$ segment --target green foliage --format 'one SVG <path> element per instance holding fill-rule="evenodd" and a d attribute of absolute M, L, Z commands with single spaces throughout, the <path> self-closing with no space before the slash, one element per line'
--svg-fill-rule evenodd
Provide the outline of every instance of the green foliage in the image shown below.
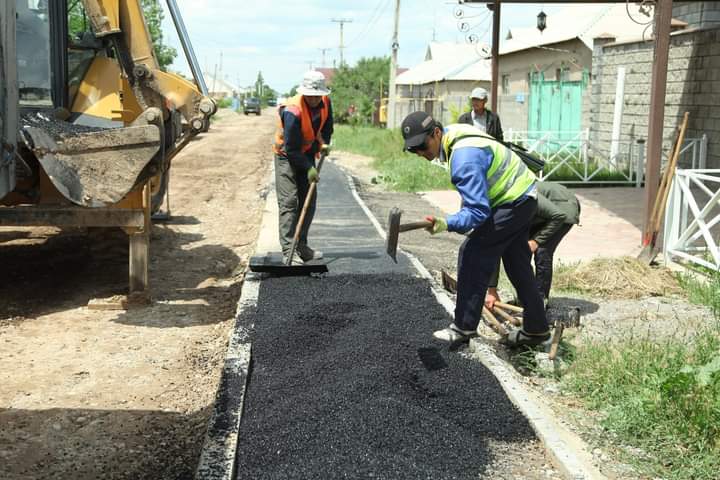
<path fill-rule="evenodd" d="M 232 104 L 232 98 L 230 97 L 227 97 L 216 100 L 217 106 L 219 108 L 229 108 Z"/>
<path fill-rule="evenodd" d="M 264 78 L 261 71 L 257 73 L 258 75 L 257 79 L 254 85 L 254 89 L 253 96 L 261 100 L 261 106 L 266 107 L 268 104 L 268 100 L 272 99 L 276 99 L 278 97 L 278 93 L 264 82 Z"/>
<path fill-rule="evenodd" d="M 712 271 L 703 267 L 698 267 L 698 274 L 688 273 L 680 273 L 677 277 L 679 283 L 685 292 L 687 292 L 688 298 L 693 303 L 705 305 L 711 308 L 716 317 L 720 316 L 720 273 Z"/>
<path fill-rule="evenodd" d="M 177 56 L 177 49 L 164 45 L 163 41 L 162 24 L 164 17 L 164 12 L 158 0 L 141 0 L 145 20 L 152 39 L 155 53 L 161 69 L 165 70 L 174 60 Z"/>
<path fill-rule="evenodd" d="M 393 190 L 411 192 L 447 189 L 452 188 L 449 173 L 443 168 L 429 162 L 421 157 L 403 152 L 403 142 L 399 130 L 389 130 L 366 126 L 358 126 L 336 125 L 333 137 L 333 146 L 338 149 L 372 157 L 374 161 L 373 166 L 379 173 L 377 180 Z"/>
<path fill-rule="evenodd" d="M 450 119 L 450 123 L 457 123 L 459 119 L 460 115 L 472 109 L 472 104 L 470 99 L 468 99 L 467 104 L 459 107 L 454 104 L 449 105 Z"/>
<path fill-rule="evenodd" d="M 374 57 L 370 58 L 361 58 L 355 67 L 341 66 L 333 77 L 332 88 L 332 99 L 334 118 L 339 123 L 347 122 L 355 124 L 367 124 L 372 122 L 373 115 L 379 104 L 382 89 L 382 96 L 387 95 L 387 84 L 389 76 L 390 64 L 390 57 Z M 352 104 L 355 108 L 355 113 L 351 118 L 347 113 Z"/>
<path fill-rule="evenodd" d="M 164 12 L 158 0 L 141 0 L 144 17 L 152 40 L 155 53 L 161 69 L 165 70 L 174 60 L 177 56 L 177 49 L 164 45 L 163 41 L 162 22 L 164 18 Z M 68 4 L 68 23 L 69 33 L 71 38 L 76 38 L 83 33 L 91 30 L 91 25 L 82 4 L 79 0 L 76 0 Z"/>
<path fill-rule="evenodd" d="M 603 426 L 618 436 L 623 443 L 640 448 L 645 452 L 645 459 L 633 459 L 642 473 L 669 479 L 714 479 L 720 467 L 720 327 L 715 323 L 689 341 L 685 338 L 674 338 L 658 343 L 649 338 L 635 339 L 614 346 L 602 341 L 581 349 L 563 385 L 584 399 L 588 406 L 603 413 Z"/>
<path fill-rule="evenodd" d="M 299 87 L 299 85 L 294 85 L 290 90 L 290 91 L 285 94 L 285 97 L 289 98 L 293 97 L 297 94 L 297 90 Z"/>

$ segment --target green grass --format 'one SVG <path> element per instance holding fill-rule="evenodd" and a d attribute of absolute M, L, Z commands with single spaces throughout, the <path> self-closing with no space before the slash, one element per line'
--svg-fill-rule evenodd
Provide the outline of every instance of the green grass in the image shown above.
<path fill-rule="evenodd" d="M 588 408 L 601 412 L 603 427 L 615 435 L 622 444 L 641 449 L 646 454 L 626 459 L 637 467 L 641 473 L 667 479 L 716 479 L 720 466 L 720 325 L 716 319 L 708 319 L 707 327 L 691 339 L 678 337 L 661 340 L 650 338 L 636 338 L 617 344 L 599 342 L 579 347 L 569 371 L 563 379 L 564 388 L 584 401 Z M 686 279 L 684 285 L 690 298 L 717 309 L 720 288 L 720 275 L 716 275 L 711 281 L 691 283 Z"/>
<path fill-rule="evenodd" d="M 399 131 L 365 126 L 336 125 L 333 137 L 333 146 L 337 149 L 367 156 L 374 159 L 373 166 L 378 172 L 378 181 L 394 191 L 415 192 L 433 190 L 444 190 L 453 188 L 448 171 L 416 155 L 405 153 L 403 149 L 403 142 Z"/>

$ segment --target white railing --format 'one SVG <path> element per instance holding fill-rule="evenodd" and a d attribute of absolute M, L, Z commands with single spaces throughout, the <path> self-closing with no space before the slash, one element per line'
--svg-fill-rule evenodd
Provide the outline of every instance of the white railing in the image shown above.
<path fill-rule="evenodd" d="M 548 165 L 543 173 L 543 179 L 551 181 L 555 180 L 565 183 L 591 183 L 634 184 L 637 188 L 642 185 L 645 166 L 645 144 L 643 139 L 635 140 L 622 140 L 617 142 L 617 154 L 610 155 L 610 141 L 602 145 L 597 145 L 590 141 L 589 130 L 575 131 L 515 131 L 511 129 L 505 132 L 505 139 L 523 146 L 542 157 Z M 701 137 L 685 139 L 680 154 L 678 166 L 688 168 L 705 168 L 707 155 L 707 134 Z"/>
<path fill-rule="evenodd" d="M 715 228 L 720 222 L 720 169 L 700 169 L 688 170 L 678 169 L 675 174 L 669 195 L 665 217 L 663 239 L 663 251 L 666 263 L 676 257 L 720 272 L 720 251 L 717 242 L 719 228 Z"/>

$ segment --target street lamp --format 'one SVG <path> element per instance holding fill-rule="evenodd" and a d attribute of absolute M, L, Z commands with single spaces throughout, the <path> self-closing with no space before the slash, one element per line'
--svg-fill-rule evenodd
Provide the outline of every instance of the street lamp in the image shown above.
<path fill-rule="evenodd" d="M 537 16 L 537 26 L 538 30 L 542 33 L 546 27 L 546 20 L 547 16 L 541 9 L 541 11 Z"/>

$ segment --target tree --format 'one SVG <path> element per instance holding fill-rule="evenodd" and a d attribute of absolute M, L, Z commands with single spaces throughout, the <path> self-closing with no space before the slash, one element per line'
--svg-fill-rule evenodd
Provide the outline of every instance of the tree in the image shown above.
<path fill-rule="evenodd" d="M 372 57 L 370 58 L 361 58 L 355 67 L 341 66 L 333 77 L 332 90 L 332 99 L 334 116 L 339 122 L 348 121 L 363 123 L 371 123 L 375 111 L 381 98 L 387 95 L 387 80 L 389 76 L 390 62 L 389 57 Z M 347 112 L 354 105 L 354 115 L 350 119 Z"/>
<path fill-rule="evenodd" d="M 141 0 L 141 4 L 146 23 L 150 34 L 156 56 L 161 69 L 164 70 L 172 63 L 177 56 L 177 49 L 164 45 L 163 41 L 162 22 L 164 18 L 164 12 L 157 0 Z M 71 38 L 76 38 L 83 33 L 90 30 L 90 23 L 81 1 L 77 0 L 68 6 L 68 27 Z"/>
<path fill-rule="evenodd" d="M 171 65 L 177 56 L 177 49 L 164 45 L 163 41 L 162 22 L 164 18 L 164 12 L 158 0 L 141 0 L 144 16 L 152 40 L 155 53 L 158 61 L 162 70 L 166 70 L 167 66 Z"/>

